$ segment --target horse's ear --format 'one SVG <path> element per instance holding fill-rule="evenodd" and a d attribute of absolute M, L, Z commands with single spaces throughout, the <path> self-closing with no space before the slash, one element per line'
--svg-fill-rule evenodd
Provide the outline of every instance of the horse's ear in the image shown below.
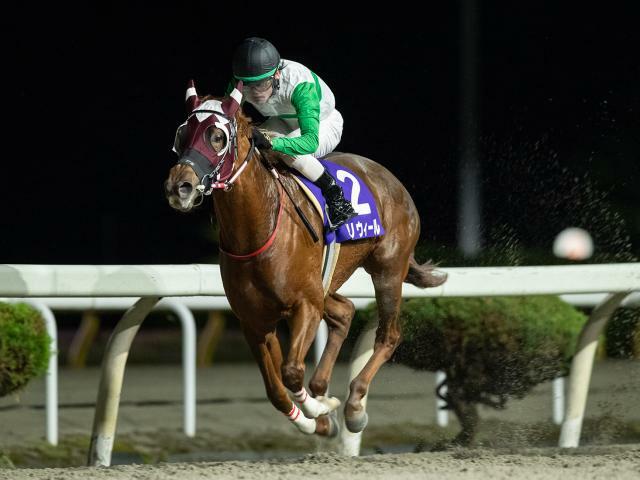
<path fill-rule="evenodd" d="M 240 106 L 242 99 L 242 94 L 243 82 L 239 81 L 236 86 L 230 94 L 222 103 L 222 107 L 223 111 L 226 115 L 230 117 L 234 116 L 236 112 Z"/>
<path fill-rule="evenodd" d="M 189 80 L 185 99 L 188 112 L 190 113 L 199 106 L 201 102 L 197 94 L 195 87 L 193 79 Z"/>

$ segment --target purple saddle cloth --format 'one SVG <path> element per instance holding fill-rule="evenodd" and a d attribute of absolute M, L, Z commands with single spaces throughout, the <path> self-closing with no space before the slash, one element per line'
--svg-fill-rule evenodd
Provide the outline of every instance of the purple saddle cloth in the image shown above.
<path fill-rule="evenodd" d="M 329 232 L 324 198 L 319 188 L 305 177 L 294 171 L 293 172 L 313 194 L 319 203 L 324 213 L 323 218 L 325 229 L 324 235 L 326 244 L 335 240 L 337 243 L 375 237 L 383 235 L 385 232 L 382 226 L 375 200 L 369 188 L 352 170 L 344 166 L 336 164 L 322 158 L 320 161 L 343 189 L 345 198 L 351 202 L 358 215 L 341 226 L 335 232 Z"/>

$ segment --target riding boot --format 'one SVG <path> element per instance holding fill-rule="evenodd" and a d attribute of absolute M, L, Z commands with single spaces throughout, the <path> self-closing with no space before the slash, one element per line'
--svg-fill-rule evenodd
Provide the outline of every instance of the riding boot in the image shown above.
<path fill-rule="evenodd" d="M 313 183 L 320 188 L 325 199 L 326 203 L 326 208 L 330 231 L 336 230 L 340 226 L 350 219 L 358 215 L 351 203 L 345 199 L 342 189 L 336 182 L 334 178 L 325 169 L 321 176 Z"/>

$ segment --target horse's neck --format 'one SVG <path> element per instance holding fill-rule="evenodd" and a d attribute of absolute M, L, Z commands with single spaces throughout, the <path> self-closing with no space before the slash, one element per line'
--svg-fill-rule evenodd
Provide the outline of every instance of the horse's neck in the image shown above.
<path fill-rule="evenodd" d="M 275 228 L 279 204 L 279 195 L 276 181 L 262 164 L 260 158 L 255 154 L 247 165 L 245 171 L 238 177 L 231 190 L 227 192 L 217 191 L 214 195 L 214 207 L 220 227 L 220 238 L 221 248 L 228 252 L 236 254 L 247 254 L 261 248 Z"/>

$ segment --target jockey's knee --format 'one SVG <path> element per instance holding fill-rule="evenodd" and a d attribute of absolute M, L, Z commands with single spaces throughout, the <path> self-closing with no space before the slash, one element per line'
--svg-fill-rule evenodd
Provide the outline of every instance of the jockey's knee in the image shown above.
<path fill-rule="evenodd" d="M 312 155 L 308 154 L 306 155 L 300 155 L 293 157 L 289 166 L 297 170 L 310 180 L 315 181 L 321 176 L 324 171 L 324 166 Z"/>
<path fill-rule="evenodd" d="M 284 385 L 291 391 L 295 393 L 300 391 L 303 387 L 304 377 L 304 366 L 300 364 L 287 363 L 282 366 L 282 377 Z"/>

